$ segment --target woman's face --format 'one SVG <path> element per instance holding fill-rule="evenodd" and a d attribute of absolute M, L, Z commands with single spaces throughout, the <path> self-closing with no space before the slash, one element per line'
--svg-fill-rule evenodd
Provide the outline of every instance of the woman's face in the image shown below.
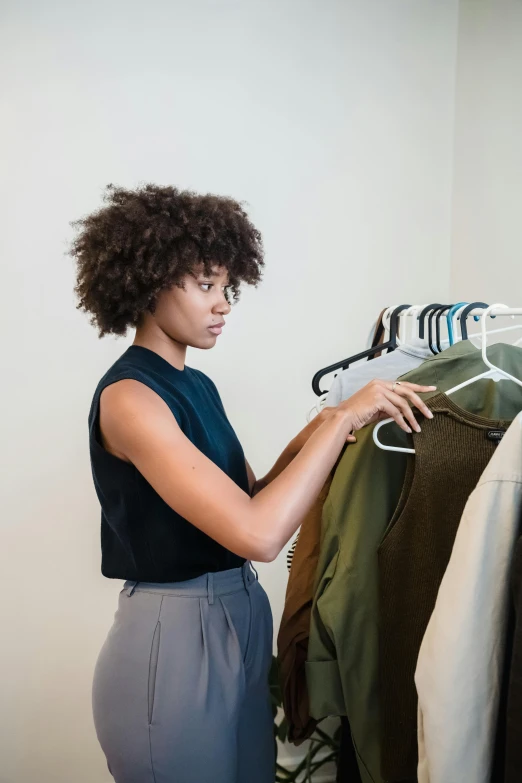
<path fill-rule="evenodd" d="M 195 268 L 192 275 L 188 273 L 184 279 L 185 289 L 175 286 L 169 290 L 162 292 L 158 298 L 154 318 L 162 330 L 172 339 L 184 345 L 205 349 L 213 347 L 222 330 L 213 327 L 223 326 L 225 316 L 232 310 L 224 295 L 229 282 L 227 269 L 223 267 L 214 267 L 212 275 L 205 275 L 202 265 Z"/>

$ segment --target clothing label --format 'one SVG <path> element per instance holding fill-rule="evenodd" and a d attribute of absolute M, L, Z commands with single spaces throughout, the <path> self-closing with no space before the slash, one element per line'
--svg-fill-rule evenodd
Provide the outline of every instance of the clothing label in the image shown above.
<path fill-rule="evenodd" d="M 493 430 L 487 430 L 486 435 L 487 439 L 492 441 L 498 444 L 502 439 L 505 434 L 506 430 L 502 429 L 497 429 Z"/>

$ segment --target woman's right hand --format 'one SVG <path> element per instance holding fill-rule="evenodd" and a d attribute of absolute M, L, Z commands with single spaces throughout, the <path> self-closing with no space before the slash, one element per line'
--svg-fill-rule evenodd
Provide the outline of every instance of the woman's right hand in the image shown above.
<path fill-rule="evenodd" d="M 433 414 L 417 394 L 435 391 L 436 386 L 423 386 L 406 382 L 399 382 L 385 381 L 376 379 L 372 381 L 351 397 L 339 404 L 338 409 L 348 414 L 351 426 L 351 432 L 358 430 L 370 423 L 386 418 L 392 418 L 405 432 L 410 433 L 414 430 L 420 433 L 420 427 L 410 405 L 414 405 L 426 418 L 433 418 Z"/>

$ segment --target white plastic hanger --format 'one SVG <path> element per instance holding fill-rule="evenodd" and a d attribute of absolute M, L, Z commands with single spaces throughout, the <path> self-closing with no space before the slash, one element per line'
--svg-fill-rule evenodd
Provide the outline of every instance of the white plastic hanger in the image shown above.
<path fill-rule="evenodd" d="M 419 340 L 418 331 L 418 316 L 426 306 L 426 304 L 422 304 L 420 305 L 414 305 L 407 313 L 411 318 L 410 340 L 413 342 Z"/>
<path fill-rule="evenodd" d="M 385 342 L 389 340 L 390 330 L 390 319 L 393 312 L 397 307 L 397 305 L 394 305 L 387 308 L 382 317 L 382 323 L 384 330 L 383 341 Z"/>
<path fill-rule="evenodd" d="M 329 392 L 327 391 L 322 394 L 318 399 L 316 403 L 311 407 L 307 414 L 306 418 L 308 423 L 311 421 L 313 411 L 315 411 L 315 415 L 319 414 L 322 409 L 325 405 L 326 400 Z"/>
<path fill-rule="evenodd" d="M 399 334 L 397 337 L 397 346 L 408 343 L 411 340 L 418 340 L 417 327 L 417 317 L 419 312 L 421 312 L 425 305 L 415 305 L 399 313 L 399 324 L 400 322 Z M 388 308 L 383 315 L 382 323 L 385 328 L 385 340 L 389 338 L 391 316 L 398 305 L 395 305 Z M 408 322 L 411 318 L 411 334 L 408 338 Z"/>
<path fill-rule="evenodd" d="M 418 339 L 417 330 L 417 319 L 418 313 L 422 310 L 423 306 L 421 305 L 413 305 L 413 306 L 404 311 L 399 315 L 400 329 L 399 328 L 400 342 L 398 339 L 398 344 L 406 344 L 414 340 Z M 410 335 L 408 335 L 408 329 L 410 326 Z"/>
<path fill-rule="evenodd" d="M 512 326 L 488 331 L 487 334 L 488 336 L 506 332 L 509 332 L 517 330 L 522 329 L 522 324 L 518 324 Z M 473 334 L 469 334 L 468 337 L 469 339 L 474 338 L 478 338 L 482 339 L 482 333 L 475 333 Z M 512 345 L 517 345 L 522 338 L 518 338 L 520 339 Z M 510 316 L 513 318 L 516 316 Z"/>
<path fill-rule="evenodd" d="M 487 335 L 486 328 L 487 318 L 493 310 L 503 309 L 509 311 L 507 314 L 512 315 L 522 315 L 522 309 L 514 310 L 502 304 L 495 304 L 484 310 L 480 315 L 481 319 L 482 357 L 484 364 L 490 368 L 487 371 L 471 378 L 445 392 L 448 396 L 471 384 L 483 379 L 489 379 L 496 381 L 507 379 L 513 381 L 522 387 L 522 380 L 519 379 L 491 363 L 487 356 Z M 415 449 L 391 446 L 387 446 L 379 441 L 378 434 L 379 430 L 385 425 L 394 421 L 391 417 L 377 424 L 373 431 L 373 439 L 376 445 L 383 450 L 397 452 L 415 454 Z M 495 315 L 501 315 L 497 311 Z"/>
<path fill-rule="evenodd" d="M 398 345 L 402 344 L 406 345 L 411 343 L 418 344 L 422 342 L 428 347 L 427 337 L 422 341 L 420 341 L 418 330 L 419 326 L 418 321 L 419 314 L 423 311 L 427 304 L 421 304 L 419 305 L 414 305 L 401 313 L 399 317 L 401 325 L 400 332 L 401 338 L 398 342 Z M 408 332 L 408 320 L 409 322 L 409 335 Z"/>

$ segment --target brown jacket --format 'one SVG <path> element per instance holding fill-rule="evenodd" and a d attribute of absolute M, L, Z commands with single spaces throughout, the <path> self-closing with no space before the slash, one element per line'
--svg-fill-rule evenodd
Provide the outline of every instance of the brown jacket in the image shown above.
<path fill-rule="evenodd" d="M 285 604 L 277 641 L 280 676 L 284 710 L 289 726 L 288 740 L 298 745 L 311 736 L 317 724 L 310 716 L 305 674 L 305 664 L 307 657 L 311 610 L 314 592 L 314 582 L 319 553 L 322 509 L 330 488 L 333 472 L 332 472 L 302 523 L 293 557 L 286 593 Z"/>
<path fill-rule="evenodd" d="M 322 512 L 336 468 L 344 452 L 344 448 L 314 503 L 301 525 L 292 559 L 283 612 L 277 642 L 280 677 L 284 710 L 288 725 L 288 739 L 297 746 L 312 735 L 317 723 L 309 714 L 309 704 L 305 670 L 305 663 L 307 658 L 311 611 L 313 601 L 315 576 L 318 562 L 320 546 Z M 382 343 L 384 338 L 384 329 L 381 322 L 385 311 L 383 309 L 378 318 L 371 346 L 375 346 Z"/>

